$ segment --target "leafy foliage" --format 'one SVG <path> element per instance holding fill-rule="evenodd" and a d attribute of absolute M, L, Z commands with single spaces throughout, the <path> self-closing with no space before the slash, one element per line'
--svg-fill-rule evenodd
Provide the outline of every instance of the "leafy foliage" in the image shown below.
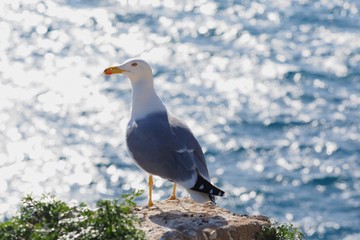
<path fill-rule="evenodd" d="M 293 226 L 293 224 L 279 224 L 276 222 L 272 222 L 271 226 L 269 227 L 263 227 L 262 230 L 256 237 L 257 240 L 301 240 L 306 238 L 299 228 Z"/>
<path fill-rule="evenodd" d="M 19 214 L 8 221 L 0 223 L 0 239 L 14 240 L 19 239 L 54 240 L 57 239 L 63 240 L 68 239 L 80 239 L 84 240 L 99 239 L 104 239 L 108 240 L 115 239 L 144 239 L 144 232 L 135 228 L 138 219 L 131 213 L 135 206 L 134 198 L 142 194 L 141 190 L 137 192 L 123 195 L 120 200 L 101 200 L 97 202 L 95 211 L 90 209 L 83 202 L 77 206 L 68 206 L 65 202 L 57 200 L 51 195 L 44 195 L 38 200 L 33 199 L 30 195 L 23 198 L 20 208 Z"/>

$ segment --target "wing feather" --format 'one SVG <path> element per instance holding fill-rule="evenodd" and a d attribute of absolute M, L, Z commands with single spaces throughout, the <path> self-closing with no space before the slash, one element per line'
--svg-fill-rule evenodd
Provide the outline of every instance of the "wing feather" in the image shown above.
<path fill-rule="evenodd" d="M 188 187 L 193 187 L 196 181 L 198 171 L 205 179 L 209 180 L 209 175 L 204 156 L 201 147 L 188 127 L 180 120 L 169 113 L 163 112 L 150 115 L 145 118 L 140 120 L 136 120 L 136 127 L 128 127 L 126 139 L 128 149 L 135 161 L 141 168 L 150 173 L 177 182 L 183 182 Z"/>
<path fill-rule="evenodd" d="M 203 152 L 199 143 L 189 128 L 185 123 L 175 116 L 173 114 L 169 113 L 169 119 L 170 125 L 172 130 L 176 136 L 176 140 L 181 143 L 185 145 L 187 149 L 192 149 L 194 153 L 193 158 L 195 162 L 195 164 L 199 172 L 202 176 L 208 180 L 210 180 L 205 158 Z"/>

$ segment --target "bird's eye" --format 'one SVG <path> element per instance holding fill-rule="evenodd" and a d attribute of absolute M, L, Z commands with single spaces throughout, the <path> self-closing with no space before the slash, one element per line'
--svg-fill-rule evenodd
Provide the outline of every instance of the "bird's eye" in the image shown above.
<path fill-rule="evenodd" d="M 132 63 L 131 66 L 137 66 L 139 64 L 135 63 Z"/>

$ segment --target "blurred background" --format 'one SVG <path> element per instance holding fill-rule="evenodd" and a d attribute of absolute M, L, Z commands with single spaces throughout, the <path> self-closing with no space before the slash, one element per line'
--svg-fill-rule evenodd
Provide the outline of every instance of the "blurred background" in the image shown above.
<path fill-rule="evenodd" d="M 35 196 L 50 192 L 62 200 L 92 203 L 101 198 L 113 198 L 135 189 L 146 189 L 146 174 L 134 165 L 126 151 L 124 140 L 124 130 L 129 114 L 131 90 L 129 81 L 123 76 L 104 77 L 101 73 L 106 67 L 120 63 L 131 57 L 142 57 L 153 66 L 156 89 L 170 111 L 184 119 L 193 130 L 205 152 L 212 181 L 227 192 L 227 196 L 218 200 L 218 205 L 240 214 L 260 214 L 275 218 L 281 222 L 292 222 L 301 227 L 309 239 L 360 239 L 360 12 L 360 2 L 356 0 L 309 0 L 201 1 L 89 0 L 0 0 L 0 220 L 7 219 L 14 214 L 21 198 L 30 192 Z M 155 178 L 154 200 L 166 199 L 171 193 L 171 183 Z M 145 204 L 146 193 L 138 204 Z"/>

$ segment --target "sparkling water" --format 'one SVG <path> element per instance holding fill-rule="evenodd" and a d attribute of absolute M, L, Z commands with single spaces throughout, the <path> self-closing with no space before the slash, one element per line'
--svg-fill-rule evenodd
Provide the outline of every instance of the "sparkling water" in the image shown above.
<path fill-rule="evenodd" d="M 360 13 L 360 2 L 356 0 L 247 1 L 103 0 L 32 0 L 20 1 L 0 0 L 0 218 L 4 220 L 13 215 L 22 197 L 31 192 L 35 196 L 50 192 L 67 201 L 84 201 L 90 204 L 101 198 L 116 198 L 121 194 L 136 189 L 146 189 L 146 174 L 134 165 L 126 151 L 124 140 L 124 130 L 129 114 L 131 89 L 129 81 L 123 76 L 104 77 L 101 72 L 107 67 L 118 64 L 131 57 L 143 57 L 153 67 L 156 89 L 170 111 L 184 119 L 192 129 L 203 147 L 213 182 L 226 191 L 226 197 L 217 199 L 219 205 L 240 214 L 260 214 L 275 218 L 280 222 L 292 222 L 301 227 L 309 239 L 360 239 Z M 166 199 L 171 194 L 171 183 L 155 177 L 154 200 Z M 145 193 L 139 204 L 145 205 Z M 178 195 L 187 195 L 183 190 Z"/>

